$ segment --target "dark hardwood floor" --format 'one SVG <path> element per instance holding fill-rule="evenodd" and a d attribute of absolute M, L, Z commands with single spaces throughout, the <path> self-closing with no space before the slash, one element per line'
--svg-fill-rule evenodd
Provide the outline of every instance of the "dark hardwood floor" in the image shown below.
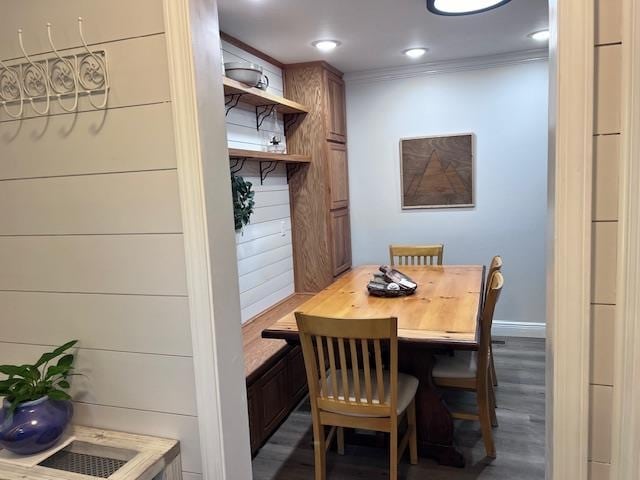
<path fill-rule="evenodd" d="M 399 476 L 406 479 L 451 480 L 543 480 L 545 476 L 545 352 L 544 339 L 496 338 L 494 348 L 499 384 L 497 394 L 499 427 L 494 430 L 498 458 L 492 461 L 485 459 L 480 427 L 477 422 L 463 421 L 456 422 L 456 443 L 466 457 L 467 465 L 464 469 L 441 467 L 432 461 L 421 459 L 419 465 L 411 466 L 405 457 L 399 467 Z M 253 462 L 253 480 L 312 480 L 314 473 L 311 423 L 308 400 L 303 402 L 263 447 Z M 327 480 L 380 479 L 388 478 L 388 450 L 385 442 L 380 448 L 348 445 L 344 456 L 338 456 L 334 450 L 328 453 Z M 475 406 L 474 394 L 446 393 L 447 402 L 459 406 Z"/>

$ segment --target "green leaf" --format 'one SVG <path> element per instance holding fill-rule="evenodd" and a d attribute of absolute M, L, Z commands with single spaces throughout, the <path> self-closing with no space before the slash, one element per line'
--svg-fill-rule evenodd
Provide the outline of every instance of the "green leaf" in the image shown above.
<path fill-rule="evenodd" d="M 55 358 L 59 356 L 67 350 L 72 347 L 77 343 L 77 339 L 72 341 L 68 342 L 50 352 L 43 354 L 34 366 L 39 367 Z"/>
<path fill-rule="evenodd" d="M 69 400 L 71 399 L 70 395 L 63 391 L 61 390 L 53 389 L 48 392 L 48 394 L 49 398 L 55 400 Z"/>
<path fill-rule="evenodd" d="M 61 375 L 64 376 L 71 370 L 70 366 L 61 365 L 63 366 L 58 365 L 52 366 L 54 365 L 50 366 L 49 366 L 44 377 L 45 380 L 48 380 L 55 376 Z"/>
<path fill-rule="evenodd" d="M 70 387 L 69 381 L 63 380 L 59 382 L 58 382 L 57 386 L 61 388 L 69 389 Z"/>
<path fill-rule="evenodd" d="M 0 373 L 11 376 L 18 376 L 25 377 L 29 375 L 29 373 L 25 366 L 1 365 L 0 366 Z"/>
<path fill-rule="evenodd" d="M 73 354 L 69 354 L 60 358 L 60 359 L 57 364 L 57 366 L 64 367 L 70 367 L 73 363 L 74 359 L 74 355 Z"/>

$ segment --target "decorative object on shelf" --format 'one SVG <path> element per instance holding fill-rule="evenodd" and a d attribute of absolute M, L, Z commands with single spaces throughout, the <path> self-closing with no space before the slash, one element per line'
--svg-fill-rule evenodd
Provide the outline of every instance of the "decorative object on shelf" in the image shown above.
<path fill-rule="evenodd" d="M 245 180 L 243 177 L 232 174 L 231 178 L 234 214 L 235 230 L 240 232 L 250 222 L 250 218 L 253 213 L 255 203 L 254 199 L 255 193 L 252 188 L 252 183 Z"/>
<path fill-rule="evenodd" d="M 368 283 L 367 288 L 370 295 L 381 297 L 393 297 L 406 296 L 414 294 L 418 285 L 406 275 L 397 270 L 385 265 L 379 267 L 380 272 L 374 274 L 374 278 Z"/>
<path fill-rule="evenodd" d="M 263 74 L 263 68 L 259 65 L 247 62 L 229 62 L 224 64 L 225 74 L 228 78 L 241 82 L 251 87 L 256 87 L 266 91 L 269 85 L 269 80 L 267 76 Z"/>
<path fill-rule="evenodd" d="M 43 116 L 50 114 L 52 99 L 56 100 L 63 111 L 72 112 L 77 110 L 80 96 L 86 96 L 92 107 L 96 109 L 106 108 L 110 88 L 109 83 L 106 50 L 92 51 L 85 40 L 83 29 L 83 18 L 78 17 L 78 29 L 81 42 L 85 51 L 80 53 L 62 56 L 54 45 L 51 24 L 46 24 L 48 40 L 54 55 L 47 58 L 35 60 L 25 51 L 22 28 L 18 28 L 18 43 L 24 59 L 17 63 L 0 60 L 0 103 L 6 115 L 14 119 L 22 118 L 25 111 L 24 107 L 27 102 L 35 114 Z M 103 94 L 102 101 L 96 101 L 95 95 Z M 39 108 L 36 103 L 42 104 Z"/>
<path fill-rule="evenodd" d="M 401 199 L 403 209 L 470 207 L 474 206 L 473 189 L 473 133 L 400 139 Z"/>
<path fill-rule="evenodd" d="M 286 147 L 282 143 L 282 137 L 278 135 L 272 135 L 269 141 L 267 148 L 267 152 L 276 153 L 282 153 L 282 154 L 286 153 Z"/>
<path fill-rule="evenodd" d="M 73 367 L 74 355 L 68 352 L 78 341 L 74 340 L 42 355 L 34 365 L 27 364 L 18 366 L 10 365 L 0 365 L 0 372 L 8 377 L 0 382 L 0 396 L 5 397 L 0 414 L 0 447 L 17 454 L 26 455 L 46 450 L 54 445 L 62 436 L 72 417 L 73 409 L 69 394 L 65 391 L 70 388 L 69 377 L 73 375 Z M 58 358 L 56 365 L 51 363 Z"/>

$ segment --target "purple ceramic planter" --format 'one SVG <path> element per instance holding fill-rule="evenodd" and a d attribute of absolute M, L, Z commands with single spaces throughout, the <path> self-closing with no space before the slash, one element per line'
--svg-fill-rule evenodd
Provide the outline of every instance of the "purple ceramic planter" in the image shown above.
<path fill-rule="evenodd" d="M 0 446 L 16 454 L 27 455 L 43 451 L 53 446 L 60 439 L 71 419 L 74 410 L 71 402 L 52 400 L 45 396 L 37 400 L 20 404 L 10 416 L 8 401 L 4 401 L 3 407 L 0 411 Z"/>

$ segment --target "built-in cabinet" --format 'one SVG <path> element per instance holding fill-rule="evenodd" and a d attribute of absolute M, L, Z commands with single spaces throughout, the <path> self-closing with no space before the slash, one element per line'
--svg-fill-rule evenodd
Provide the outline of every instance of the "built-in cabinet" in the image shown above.
<path fill-rule="evenodd" d="M 285 91 L 287 97 L 306 106 L 310 110 L 304 120 L 289 129 L 287 140 L 290 153 L 308 155 L 312 157 L 309 167 L 292 177 L 290 183 L 293 251 L 296 292 L 316 292 L 326 287 L 339 275 L 351 267 L 351 242 L 349 212 L 348 169 L 345 97 L 345 88 L 341 73 L 323 61 L 285 66 L 284 71 Z"/>
<path fill-rule="evenodd" d="M 306 375 L 301 348 L 297 346 L 288 346 L 277 355 L 266 360 L 262 368 L 247 378 L 247 391 L 251 450 L 254 455 L 306 394 Z"/>
<path fill-rule="evenodd" d="M 346 126 L 345 93 L 345 86 L 341 76 L 330 70 L 325 70 L 326 98 L 326 118 L 327 124 L 326 131 L 328 140 L 342 143 L 346 143 Z"/>

